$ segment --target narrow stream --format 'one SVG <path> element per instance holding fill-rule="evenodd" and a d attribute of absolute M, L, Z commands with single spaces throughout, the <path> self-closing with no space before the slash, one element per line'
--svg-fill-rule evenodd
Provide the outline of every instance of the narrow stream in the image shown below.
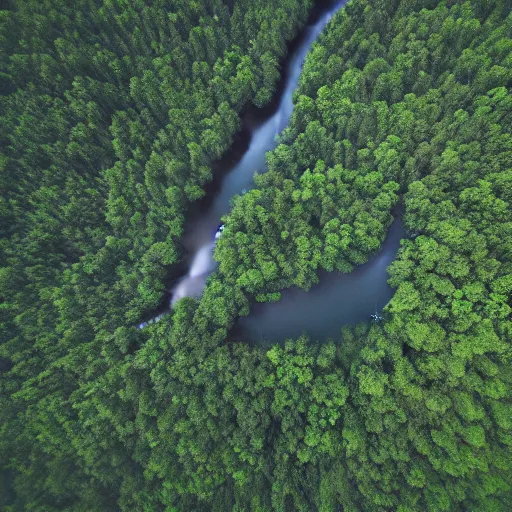
<path fill-rule="evenodd" d="M 183 241 L 185 249 L 192 255 L 188 273 L 176 283 L 170 291 L 170 307 L 181 298 L 188 296 L 197 297 L 202 294 L 208 275 L 214 270 L 216 265 L 213 259 L 213 250 L 216 232 L 220 225 L 220 218 L 230 211 L 230 200 L 234 196 L 252 188 L 254 173 L 265 169 L 265 154 L 276 147 L 276 136 L 287 126 L 293 110 L 292 95 L 298 84 L 303 62 L 312 44 L 335 12 L 345 5 L 347 0 L 339 0 L 327 6 L 315 22 L 306 26 L 295 48 L 289 55 L 283 70 L 285 80 L 277 106 L 266 119 L 248 119 L 246 128 L 252 131 L 248 147 L 241 159 L 229 168 L 222 170 L 223 179 L 216 196 L 208 208 L 197 221 L 193 222 Z M 167 312 L 165 310 L 150 320 L 139 325 L 140 329 L 158 320 Z"/>

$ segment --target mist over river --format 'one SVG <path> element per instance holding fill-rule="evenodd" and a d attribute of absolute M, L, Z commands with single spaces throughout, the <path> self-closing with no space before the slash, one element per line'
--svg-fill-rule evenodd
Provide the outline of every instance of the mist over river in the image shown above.
<path fill-rule="evenodd" d="M 302 34 L 294 44 L 283 67 L 284 79 L 273 103 L 275 107 L 269 109 L 268 115 L 261 119 L 257 114 L 244 117 L 244 129 L 250 129 L 250 139 L 247 149 L 239 161 L 233 164 L 227 158 L 226 167 L 217 166 L 216 172 L 224 176 L 212 202 L 193 224 L 184 239 L 184 246 L 192 256 L 188 274 L 180 280 L 172 290 L 171 304 L 185 296 L 197 296 L 201 294 L 207 277 L 216 266 L 212 256 L 214 244 L 214 237 L 222 216 L 229 212 L 231 198 L 253 187 L 253 179 L 255 172 L 265 171 L 265 154 L 277 147 L 276 137 L 288 124 L 294 107 L 292 97 L 298 84 L 303 62 L 311 46 L 334 13 L 347 2 L 343 0 L 332 4 L 319 13 L 320 15 L 313 23 L 305 27 Z"/>

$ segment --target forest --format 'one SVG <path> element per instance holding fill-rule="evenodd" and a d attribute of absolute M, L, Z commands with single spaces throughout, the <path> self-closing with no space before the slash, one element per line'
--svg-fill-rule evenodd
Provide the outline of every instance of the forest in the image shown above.
<path fill-rule="evenodd" d="M 293 116 L 250 191 L 234 197 L 213 255 L 218 264 L 200 298 L 182 298 L 163 319 L 140 330 L 137 325 L 161 303 L 169 280 L 179 275 L 185 258 L 183 235 L 196 207 L 215 176 L 215 163 L 232 147 L 248 109 L 264 109 L 275 97 L 290 45 L 326 1 L 301 0 L 7 0 L 0 9 L 0 510 L 40 512 L 246 512 L 507 512 L 512 510 L 512 15 L 509 0 L 351 0 L 337 11 L 308 53 L 294 97 Z M 378 322 L 339 326 L 339 337 L 321 341 L 307 334 L 282 342 L 253 343 L 233 327 L 259 302 L 278 302 L 282 291 L 293 286 L 308 290 L 319 281 L 320 271 L 349 273 L 376 255 L 395 217 L 401 217 L 408 234 L 388 271 L 394 294 Z"/>

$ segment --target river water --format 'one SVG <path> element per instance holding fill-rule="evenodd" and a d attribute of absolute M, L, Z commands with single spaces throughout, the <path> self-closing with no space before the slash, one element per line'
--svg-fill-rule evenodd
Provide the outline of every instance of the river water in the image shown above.
<path fill-rule="evenodd" d="M 285 81 L 277 107 L 268 118 L 262 120 L 248 119 L 252 129 L 252 134 L 247 150 L 240 160 L 231 168 L 223 171 L 224 178 L 211 206 L 199 219 L 184 239 L 184 247 L 193 255 L 187 276 L 180 280 L 172 291 L 172 304 L 184 296 L 197 296 L 201 294 L 207 277 L 216 266 L 212 257 L 215 233 L 220 224 L 221 217 L 230 211 L 230 200 L 236 195 L 252 188 L 254 174 L 265 170 L 265 154 L 276 147 L 276 137 L 288 124 L 294 107 L 292 99 L 293 93 L 298 84 L 303 62 L 311 46 L 334 13 L 347 2 L 340 1 L 328 6 L 315 23 L 306 27 L 295 48 L 289 56 L 284 71 Z"/>
<path fill-rule="evenodd" d="M 252 188 L 254 173 L 265 171 L 265 154 L 277 147 L 276 136 L 287 126 L 293 110 L 292 95 L 298 84 L 303 62 L 312 44 L 335 12 L 345 5 L 346 0 L 340 0 L 326 5 L 303 30 L 301 34 L 294 43 L 282 71 L 284 80 L 278 91 L 278 98 L 274 99 L 272 106 L 259 115 L 253 111 L 243 119 L 244 124 L 243 131 L 249 135 L 249 141 L 244 153 L 232 163 L 233 155 L 229 155 L 216 166 L 216 173 L 221 175 L 220 185 L 216 183 L 215 197 L 211 200 L 207 199 L 207 206 L 199 217 L 192 222 L 183 240 L 184 249 L 191 255 L 188 273 L 177 281 L 170 291 L 169 300 L 171 307 L 178 300 L 186 296 L 199 297 L 203 290 L 208 276 L 216 267 L 213 257 L 214 238 L 221 221 L 221 217 L 230 211 L 230 200 L 236 195 Z M 140 329 L 158 320 L 169 310 L 165 304 L 158 314 L 150 320 L 139 325 Z"/>
<path fill-rule="evenodd" d="M 243 132 L 245 136 L 235 141 L 229 154 L 216 165 L 214 174 L 221 176 L 210 185 L 207 196 L 198 209 L 199 213 L 190 223 L 183 240 L 184 249 L 190 256 L 187 273 L 171 287 L 167 305 L 151 321 L 140 324 L 141 328 L 161 318 L 177 300 L 187 296 L 198 297 L 202 294 L 208 276 L 216 267 L 213 257 L 215 234 L 221 222 L 221 218 L 230 211 L 230 201 L 234 196 L 252 188 L 254 173 L 265 171 L 265 154 L 277 146 L 276 136 L 288 125 L 294 107 L 292 97 L 298 84 L 303 62 L 312 44 L 335 12 L 345 5 L 346 0 L 340 0 L 326 6 L 305 29 L 293 45 L 283 70 L 283 78 L 273 105 L 259 113 L 253 110 L 243 117 Z M 331 336 L 337 334 L 327 326 L 335 326 L 339 332 L 339 324 L 353 323 L 369 319 L 369 315 L 382 309 L 392 295 L 392 290 L 387 284 L 386 268 L 396 253 L 403 231 L 401 221 L 396 221 L 391 228 L 390 233 L 379 254 L 371 262 L 358 268 L 351 274 L 322 273 L 319 284 L 307 292 L 296 289 L 285 290 L 279 303 L 254 305 L 250 316 L 239 320 L 238 326 L 250 339 L 279 339 L 290 336 L 299 336 L 304 329 L 314 336 Z"/>
<path fill-rule="evenodd" d="M 400 240 L 406 236 L 401 218 L 397 218 L 390 227 L 388 235 L 379 252 L 367 263 L 358 267 L 350 273 L 320 271 L 319 283 L 307 291 L 294 287 L 282 291 L 280 301 L 273 303 L 257 303 L 252 306 L 249 316 L 239 318 L 229 339 L 257 342 L 274 341 L 283 341 L 288 338 L 297 338 L 305 331 L 310 337 L 323 340 L 329 338 L 339 339 L 341 326 L 355 324 L 371 320 L 371 314 L 380 314 L 395 292 L 387 283 L 388 275 L 386 269 L 395 257 L 400 245 Z"/>

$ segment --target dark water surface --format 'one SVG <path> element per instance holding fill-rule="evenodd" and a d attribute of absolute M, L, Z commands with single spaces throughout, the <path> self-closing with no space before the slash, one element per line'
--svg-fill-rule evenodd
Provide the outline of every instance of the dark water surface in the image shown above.
<path fill-rule="evenodd" d="M 321 271 L 319 277 L 321 281 L 307 292 L 296 287 L 290 288 L 282 291 L 280 301 L 273 303 L 254 304 L 249 315 L 238 320 L 230 338 L 253 342 L 282 341 L 288 338 L 297 338 L 306 331 L 312 338 L 323 339 L 330 337 L 339 338 L 341 326 L 360 323 L 371 319 L 370 315 L 380 312 L 393 296 L 393 290 L 387 283 L 388 275 L 386 269 L 395 257 L 400 245 L 400 240 L 406 236 L 401 218 L 397 218 L 390 227 L 388 235 L 379 252 L 367 263 L 358 267 L 349 274 Z"/>

